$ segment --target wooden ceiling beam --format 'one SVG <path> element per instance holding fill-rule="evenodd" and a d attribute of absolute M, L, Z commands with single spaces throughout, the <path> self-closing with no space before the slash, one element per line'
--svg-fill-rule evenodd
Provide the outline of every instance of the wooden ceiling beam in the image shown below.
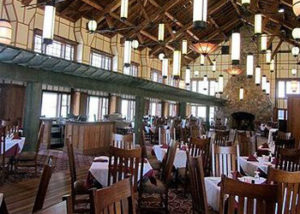
<path fill-rule="evenodd" d="M 121 1 L 119 0 L 114 0 L 106 6 L 102 11 L 101 9 L 101 12 L 97 19 L 96 18 L 97 23 L 99 23 L 105 19 L 105 15 L 109 13 L 113 12 L 114 8 L 119 7 L 121 3 Z"/>
<path fill-rule="evenodd" d="M 145 7 L 142 2 L 141 0 L 137 0 L 138 3 L 140 7 L 141 11 L 143 14 L 143 15 L 147 21 L 150 21 L 150 19 L 146 11 Z"/>
<path fill-rule="evenodd" d="M 228 39 L 226 35 L 220 28 L 220 27 L 212 17 L 213 16 L 209 16 L 209 20 L 214 26 L 216 28 L 218 32 L 222 34 L 225 40 Z"/>
<path fill-rule="evenodd" d="M 281 38 L 280 40 L 272 54 L 271 59 L 275 58 L 274 57 L 278 52 L 280 48 L 282 43 L 283 43 L 283 41 Z"/>
<path fill-rule="evenodd" d="M 81 0 L 81 1 L 90 6 L 100 11 L 104 10 L 103 9 L 103 7 L 94 1 L 88 0 Z"/>

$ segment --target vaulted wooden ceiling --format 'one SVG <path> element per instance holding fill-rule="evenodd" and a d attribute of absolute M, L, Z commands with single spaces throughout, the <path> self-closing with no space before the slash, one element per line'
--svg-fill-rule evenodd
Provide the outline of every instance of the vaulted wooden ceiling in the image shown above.
<path fill-rule="evenodd" d="M 163 51 L 167 54 L 171 54 L 173 49 L 180 45 L 183 38 L 187 39 L 191 42 L 208 41 L 218 43 L 227 40 L 232 30 L 239 27 L 244 24 L 254 25 L 254 14 L 260 11 L 264 16 L 263 26 L 265 32 L 272 34 L 271 39 L 276 35 L 284 41 L 295 43 L 291 37 L 291 32 L 294 27 L 299 26 L 300 22 L 296 18 L 292 10 L 292 0 L 251 0 L 251 5 L 247 10 L 241 6 L 240 0 L 208 0 L 208 25 L 206 29 L 202 30 L 197 30 L 193 28 L 192 18 L 193 16 L 193 0 L 129 0 L 129 15 L 127 20 L 123 21 L 120 18 L 120 5 L 121 0 L 66 0 L 56 5 L 59 15 L 70 20 L 75 21 L 83 16 L 89 19 L 95 19 L 98 23 L 98 29 L 117 29 L 131 27 L 135 29 L 125 30 L 119 32 L 127 38 L 138 39 L 142 48 L 147 46 L 151 48 L 151 55 L 155 56 Z M 158 24 L 163 21 L 166 24 L 165 39 L 164 43 L 159 43 L 157 38 L 158 30 Z M 190 49 L 184 63 L 190 62 L 199 56 Z M 285 13 L 278 13 L 279 4 L 285 8 Z M 105 36 L 112 36 L 116 33 L 106 33 Z"/>

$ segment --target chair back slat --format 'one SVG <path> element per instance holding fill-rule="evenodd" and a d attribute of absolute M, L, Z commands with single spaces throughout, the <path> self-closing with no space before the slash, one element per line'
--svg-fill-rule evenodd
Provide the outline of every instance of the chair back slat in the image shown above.
<path fill-rule="evenodd" d="M 216 130 L 215 132 L 215 136 L 214 143 L 217 145 L 222 146 L 226 146 L 228 145 L 230 130 L 227 131 L 223 130 Z M 232 141 L 231 143 L 233 143 Z"/>
<path fill-rule="evenodd" d="M 277 185 L 261 184 L 251 184 L 228 178 L 226 176 L 222 176 L 221 188 L 220 207 L 220 214 L 235 214 L 237 209 L 237 214 L 251 214 L 255 213 L 264 214 L 268 214 L 275 213 L 276 206 L 277 200 L 277 196 L 279 192 L 279 189 Z M 226 199 L 228 202 L 228 206 L 227 211 L 225 207 Z"/>
<path fill-rule="evenodd" d="M 276 139 L 274 143 L 275 143 L 275 151 L 274 149 L 275 157 L 277 157 L 278 156 L 278 152 L 280 148 L 295 148 L 295 139 L 293 138 L 289 138 L 291 139 Z"/>
<path fill-rule="evenodd" d="M 300 171 L 300 149 L 293 149 L 279 148 L 278 150 L 278 154 L 275 168 L 287 171 L 292 171 L 290 172 L 296 171 Z"/>
<path fill-rule="evenodd" d="M 112 184 L 124 179 L 129 174 L 132 176 L 134 191 L 137 191 L 138 175 L 140 167 L 138 166 L 142 167 L 142 152 L 141 148 L 131 149 L 123 149 L 114 147 L 110 147 L 109 152 L 109 166 L 108 181 L 108 185 Z M 141 177 L 143 173 L 141 168 L 140 173 Z"/>
<path fill-rule="evenodd" d="M 33 209 L 33 213 L 34 213 L 42 209 L 43 207 L 44 202 L 48 187 L 51 177 L 53 169 L 52 157 L 49 157 L 47 164 L 45 165 L 44 166 L 40 181 L 37 193 L 34 204 Z"/>
<path fill-rule="evenodd" d="M 135 206 L 134 195 L 130 177 L 120 181 L 108 187 L 94 191 L 93 195 L 94 199 L 94 208 L 95 214 L 135 214 L 136 212 Z"/>

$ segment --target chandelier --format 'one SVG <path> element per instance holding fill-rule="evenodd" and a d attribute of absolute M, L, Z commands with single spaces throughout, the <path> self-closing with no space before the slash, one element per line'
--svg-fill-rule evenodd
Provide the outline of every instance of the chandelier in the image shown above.
<path fill-rule="evenodd" d="M 240 75 L 243 71 L 238 67 L 231 67 L 233 68 L 228 68 L 226 71 L 227 73 L 233 76 L 235 76 Z"/>
<path fill-rule="evenodd" d="M 217 44 L 206 42 L 202 42 L 194 44 L 193 43 L 192 48 L 193 50 L 203 55 L 207 55 L 211 53 L 217 48 Z"/>

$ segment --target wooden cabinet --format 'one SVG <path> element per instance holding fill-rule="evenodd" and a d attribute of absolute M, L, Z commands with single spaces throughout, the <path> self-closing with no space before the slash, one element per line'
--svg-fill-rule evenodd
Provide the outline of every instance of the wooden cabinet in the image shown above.
<path fill-rule="evenodd" d="M 103 154 L 107 152 L 112 138 L 112 134 L 114 130 L 114 122 L 98 122 L 92 123 L 82 122 L 67 122 L 65 128 L 65 138 L 69 137 L 73 144 L 74 149 L 77 151 L 87 155 L 99 155 Z"/>
<path fill-rule="evenodd" d="M 296 146 L 299 146 L 300 136 L 300 96 L 298 95 L 294 95 L 292 96 L 288 96 L 288 131 L 292 133 L 292 134 L 295 138 L 296 142 Z"/>

